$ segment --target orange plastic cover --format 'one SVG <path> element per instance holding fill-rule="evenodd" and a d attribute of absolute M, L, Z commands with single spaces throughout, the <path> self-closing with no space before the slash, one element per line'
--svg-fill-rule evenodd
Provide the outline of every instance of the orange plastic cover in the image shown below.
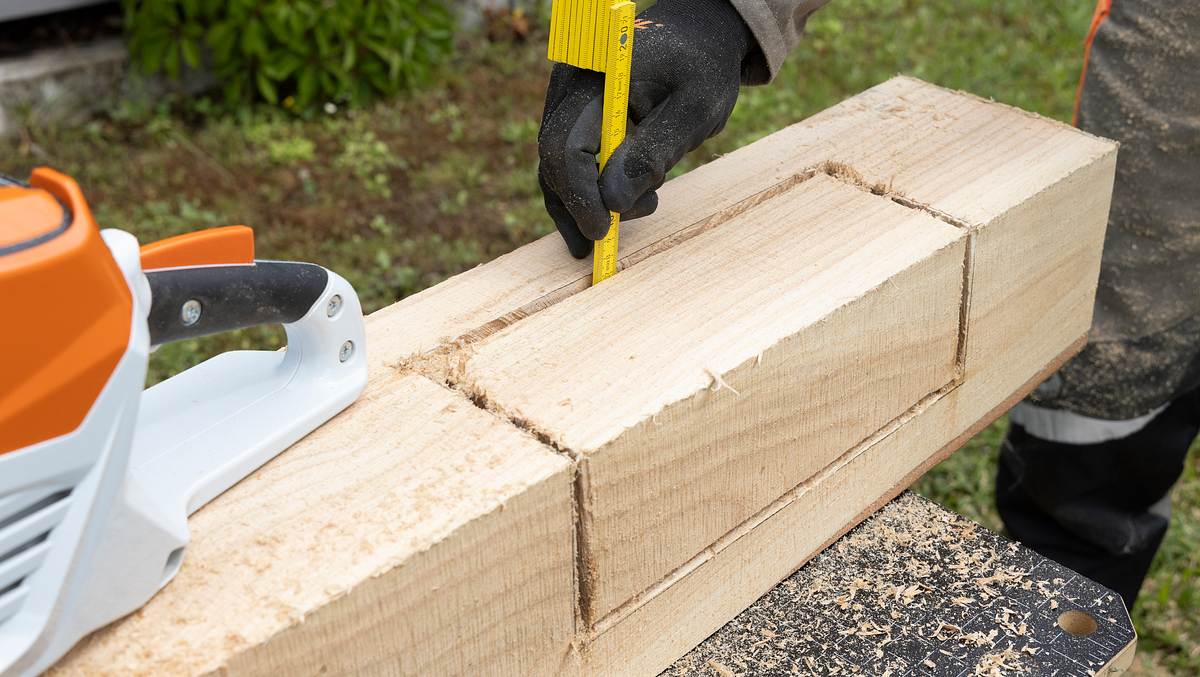
<path fill-rule="evenodd" d="M 252 264 L 254 260 L 254 238 L 252 228 L 240 225 L 208 229 L 169 238 L 143 246 L 140 251 L 143 270 L 149 270 L 206 265 L 223 265 Z"/>
<path fill-rule="evenodd" d="M 0 187 L 0 250 L 51 234 L 63 225 L 64 216 L 62 207 L 51 194 L 41 189 L 18 187 Z"/>
<path fill-rule="evenodd" d="M 48 196 L 52 195 L 69 209 L 69 227 L 45 241 L 0 256 L 0 317 L 5 318 L 0 336 L 0 455 L 71 432 L 78 427 L 107 383 L 127 347 L 132 319 L 132 299 L 124 277 L 103 241 L 79 187 L 71 178 L 49 169 L 38 168 L 29 179 L 33 189 L 5 188 L 0 208 L 0 236 L 6 241 L 29 241 L 27 236 L 54 233 L 54 228 L 43 230 L 48 223 L 63 224 L 63 208 Z"/>

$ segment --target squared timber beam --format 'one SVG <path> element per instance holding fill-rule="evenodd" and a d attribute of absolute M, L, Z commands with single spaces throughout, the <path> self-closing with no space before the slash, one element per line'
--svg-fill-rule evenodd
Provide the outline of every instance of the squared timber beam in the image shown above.
<path fill-rule="evenodd" d="M 623 228 L 621 275 L 589 290 L 590 262 L 572 260 L 553 234 L 368 317 L 370 384 L 362 400 L 192 517 L 193 541 L 179 577 L 142 610 L 92 635 L 57 667 L 60 674 L 346 673 L 654 674 L 714 631 L 1014 403 L 1081 345 L 1090 321 L 1117 146 L 1031 114 L 907 78 L 897 78 L 664 185 L 658 213 Z"/>
<path fill-rule="evenodd" d="M 768 139 L 774 147 L 813 143 L 831 171 L 901 204 L 929 212 L 962 228 L 968 236 L 959 379 L 952 387 L 930 394 L 902 416 L 846 452 L 817 475 L 801 483 L 629 603 L 593 624 L 586 660 L 587 670 L 597 673 L 653 674 L 691 647 L 889 499 L 1011 407 L 1083 345 L 1090 322 L 1115 167 L 1116 145 L 1027 113 L 899 77 Z"/>

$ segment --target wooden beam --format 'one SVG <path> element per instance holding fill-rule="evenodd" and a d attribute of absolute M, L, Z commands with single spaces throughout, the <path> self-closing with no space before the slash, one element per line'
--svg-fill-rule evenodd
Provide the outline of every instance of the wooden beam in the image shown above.
<path fill-rule="evenodd" d="M 92 636 L 58 667 L 64 673 L 149 674 L 343 672 L 652 674 L 701 640 L 1004 407 L 1074 349 L 1089 325 L 1116 145 L 1003 106 L 900 77 L 663 186 L 661 211 L 624 229 L 621 276 L 589 290 L 590 263 L 571 260 L 554 234 L 368 317 L 371 382 L 359 403 L 199 512 L 192 520 L 193 541 L 179 577 L 144 609 Z"/>
<path fill-rule="evenodd" d="M 464 369 L 447 377 L 490 408 L 532 430 L 579 460 L 583 620 L 594 625 L 623 606 L 637 606 L 773 501 L 936 392 L 957 387 L 970 376 L 990 387 L 963 405 L 966 429 L 1087 331 L 1111 183 L 1114 146 L 1025 113 L 907 80 L 886 84 L 887 114 L 839 131 L 837 156 L 754 193 L 769 196 L 739 210 L 737 215 L 667 250 L 610 285 L 577 294 L 472 345 Z M 761 167 L 793 161 L 788 129 L 756 150 Z M 932 131 L 915 137 L 913 127 L 894 121 L 916 116 Z M 964 245 L 952 253 L 942 248 L 961 239 Z"/>
<path fill-rule="evenodd" d="M 892 197 L 962 223 L 969 233 L 962 378 L 946 391 L 935 393 L 880 431 L 674 571 L 665 580 L 593 626 L 585 668 L 592 673 L 655 674 L 735 614 L 1010 408 L 1083 345 L 1090 321 L 1115 166 L 1116 145 L 1012 109 L 899 78 L 846 103 L 925 119 L 931 132 L 918 137 L 887 122 L 839 127 L 838 140 L 858 182 L 884 187 Z M 821 118 L 844 125 L 844 117 L 827 112 Z"/>

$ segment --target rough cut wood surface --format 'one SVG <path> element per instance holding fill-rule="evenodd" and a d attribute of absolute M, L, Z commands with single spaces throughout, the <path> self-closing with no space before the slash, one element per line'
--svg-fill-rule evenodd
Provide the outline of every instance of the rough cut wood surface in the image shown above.
<path fill-rule="evenodd" d="M 962 230 L 821 174 L 721 226 L 681 244 L 605 284 L 572 297 L 476 345 L 459 379 L 462 386 L 580 459 L 586 590 L 591 599 L 584 618 L 600 618 L 654 583 L 923 398 L 954 380 L 965 250 Z"/>
<path fill-rule="evenodd" d="M 621 276 L 589 291 L 590 263 L 571 260 L 554 234 L 368 317 L 370 384 L 364 399 L 194 516 L 193 542 L 178 578 L 143 610 L 94 635 L 59 667 L 69 674 L 194 674 L 218 670 L 254 674 L 652 674 L 702 640 L 1006 407 L 1076 348 L 1089 323 L 1117 147 L 1030 114 L 900 77 L 666 184 L 659 213 L 623 228 Z"/>
<path fill-rule="evenodd" d="M 380 371 L 355 406 L 198 512 L 189 522 L 193 539 L 177 578 L 141 610 L 93 635 L 58 664 L 55 675 L 176 675 L 221 672 L 268 675 L 333 674 L 553 674 L 567 658 L 574 631 L 571 483 L 567 461 L 437 384 L 419 376 L 399 376 Z"/>
<path fill-rule="evenodd" d="M 650 675 L 658 673 L 783 579 L 966 442 L 970 434 L 947 439 L 947 431 L 954 429 L 960 409 L 970 409 L 970 398 L 982 395 L 959 388 L 930 397 L 886 430 L 847 453 L 813 479 L 794 488 L 754 518 L 673 573 L 668 584 L 660 584 L 638 601 L 599 621 L 587 649 L 585 675 Z M 972 433 L 989 424 L 1082 346 L 1078 341 L 990 413 L 970 426 Z"/>

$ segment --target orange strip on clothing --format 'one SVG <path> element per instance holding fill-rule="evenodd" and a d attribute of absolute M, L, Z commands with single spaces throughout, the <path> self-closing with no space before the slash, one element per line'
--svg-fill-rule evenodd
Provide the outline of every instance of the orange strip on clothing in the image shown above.
<path fill-rule="evenodd" d="M 1084 62 L 1078 86 L 1072 124 L 1078 126 L 1078 118 L 1084 84 L 1086 79 L 1090 55 L 1095 37 L 1102 23 L 1107 19 L 1111 12 L 1111 7 L 1113 0 L 1098 0 L 1089 32 L 1085 44 Z"/>

